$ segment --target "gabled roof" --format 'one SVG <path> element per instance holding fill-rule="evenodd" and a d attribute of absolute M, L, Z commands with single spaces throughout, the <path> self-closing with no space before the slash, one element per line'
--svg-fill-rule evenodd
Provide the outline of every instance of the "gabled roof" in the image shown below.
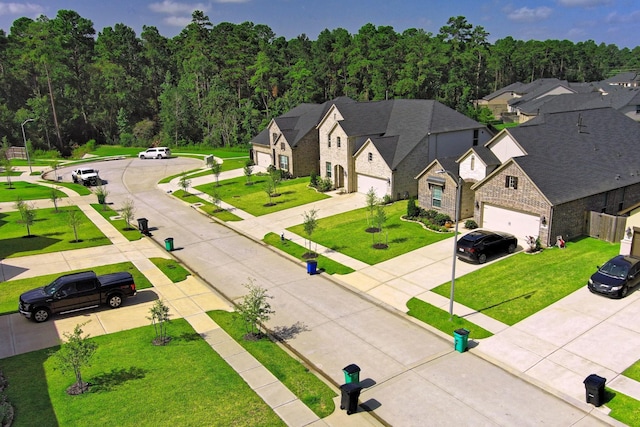
<path fill-rule="evenodd" d="M 349 104 L 338 106 L 338 110 L 344 119 L 339 124 L 349 137 L 356 137 L 354 147 L 354 155 L 369 138 L 383 156 L 383 157 L 392 170 L 413 151 L 415 147 L 431 134 L 437 134 L 458 131 L 483 128 L 481 124 L 434 100 L 392 100 Z M 383 144 L 390 144 L 390 147 L 382 147 Z"/>
<path fill-rule="evenodd" d="M 611 107 L 615 109 L 620 109 L 630 105 L 640 105 L 640 88 L 615 87 L 607 88 L 607 93 L 596 92 L 552 95 L 547 96 L 517 105 L 518 110 L 525 114 L 553 113 L 557 112 L 582 110 L 587 109 Z"/>
<path fill-rule="evenodd" d="M 456 157 L 448 157 L 444 158 L 436 158 L 425 167 L 414 179 L 419 179 L 430 169 L 436 164 L 439 164 L 444 170 L 448 171 L 453 174 L 456 181 L 458 181 L 459 177 L 459 164 Z"/>
<path fill-rule="evenodd" d="M 640 75 L 634 71 L 629 72 L 623 72 L 616 75 L 610 78 L 604 80 L 602 82 L 610 85 L 629 84 L 635 82 L 640 82 Z"/>
<path fill-rule="evenodd" d="M 640 182 L 640 124 L 612 108 L 602 108 L 578 111 L 543 114 L 515 128 L 509 129 L 509 134 L 526 150 L 527 155 L 512 159 L 535 184 L 550 202 L 555 205 L 635 184 Z"/>
<path fill-rule="evenodd" d="M 489 171 L 500 165 L 500 161 L 490 149 L 485 146 L 474 146 L 468 150 L 455 161 L 459 162 L 470 154 L 473 153 L 484 163 Z"/>
<path fill-rule="evenodd" d="M 512 92 L 518 94 L 524 93 L 522 89 L 528 86 L 523 83 L 519 82 L 515 82 L 496 91 L 483 97 L 482 99 L 489 100 L 493 99 L 503 94 L 508 92 Z"/>
<path fill-rule="evenodd" d="M 513 99 L 508 101 L 508 104 L 512 106 L 518 105 L 538 98 L 557 88 L 562 87 L 571 92 L 576 93 L 575 89 L 571 88 L 567 81 L 562 81 L 555 79 L 539 79 L 531 83 L 531 87 L 527 89 L 526 93 L 522 97 Z"/>

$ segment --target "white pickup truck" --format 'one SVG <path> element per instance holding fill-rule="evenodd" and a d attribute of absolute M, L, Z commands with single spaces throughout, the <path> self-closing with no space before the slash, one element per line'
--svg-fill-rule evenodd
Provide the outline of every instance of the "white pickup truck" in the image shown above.
<path fill-rule="evenodd" d="M 98 174 L 97 170 L 90 168 L 79 168 L 71 172 L 72 178 L 74 183 L 80 183 L 86 186 L 97 185 L 101 184 L 101 180 Z"/>

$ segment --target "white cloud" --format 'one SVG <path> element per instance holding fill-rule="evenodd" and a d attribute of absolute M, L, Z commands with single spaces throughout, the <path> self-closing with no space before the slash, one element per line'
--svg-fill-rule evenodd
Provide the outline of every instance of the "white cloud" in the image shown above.
<path fill-rule="evenodd" d="M 20 3 L 8 3 L 0 2 L 0 16 L 5 15 L 39 15 L 44 13 L 44 8 L 40 5 L 28 3 L 24 4 Z"/>
<path fill-rule="evenodd" d="M 570 7 L 594 7 L 599 6 L 608 5 L 612 4 L 612 0 L 558 0 L 558 3 L 563 6 Z"/>
<path fill-rule="evenodd" d="M 637 23 L 640 19 L 640 10 L 635 11 L 631 11 L 622 15 L 621 15 L 616 12 L 612 12 L 606 17 L 605 22 L 608 24 L 616 24 Z"/>
<path fill-rule="evenodd" d="M 171 17 L 164 18 L 163 21 L 165 24 L 176 27 L 183 28 L 190 24 L 192 22 L 192 18 L 191 17 L 183 16 L 169 16 Z"/>
<path fill-rule="evenodd" d="M 204 4 L 200 3 L 193 4 L 174 2 L 169 0 L 165 0 L 160 3 L 153 3 L 149 4 L 149 7 L 153 12 L 173 15 L 186 13 L 191 14 L 193 11 L 198 10 L 205 12 L 208 10 L 208 6 Z"/>
<path fill-rule="evenodd" d="M 511 12 L 507 15 L 508 19 L 515 21 L 530 22 L 548 18 L 552 14 L 552 9 L 544 6 L 532 9 L 527 7 L 523 7 L 519 9 L 515 10 Z"/>

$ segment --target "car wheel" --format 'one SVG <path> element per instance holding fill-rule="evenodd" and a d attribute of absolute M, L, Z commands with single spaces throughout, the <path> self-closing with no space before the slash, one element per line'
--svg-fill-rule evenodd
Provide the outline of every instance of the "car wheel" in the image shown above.
<path fill-rule="evenodd" d="M 478 256 L 478 261 L 480 264 L 484 264 L 487 260 L 487 258 L 486 254 L 483 253 Z"/>
<path fill-rule="evenodd" d="M 624 285 L 621 290 L 620 293 L 620 298 L 623 298 L 627 296 L 628 292 L 628 286 L 626 285 Z"/>
<path fill-rule="evenodd" d="M 40 323 L 44 322 L 49 319 L 50 315 L 50 313 L 48 309 L 44 308 L 37 308 L 33 313 L 33 319 L 35 322 Z"/>
<path fill-rule="evenodd" d="M 121 295 L 117 294 L 115 294 L 109 297 L 107 302 L 110 308 L 117 308 L 121 306 L 122 304 L 122 299 Z"/>
<path fill-rule="evenodd" d="M 508 247 L 507 252 L 510 254 L 514 253 L 516 248 L 516 245 L 514 244 L 510 244 Z"/>
<path fill-rule="evenodd" d="M 141 159 L 145 159 L 145 156 L 141 155 L 138 157 Z"/>
<path fill-rule="evenodd" d="M 162 155 L 159 154 L 155 157 L 158 159 L 162 159 Z"/>

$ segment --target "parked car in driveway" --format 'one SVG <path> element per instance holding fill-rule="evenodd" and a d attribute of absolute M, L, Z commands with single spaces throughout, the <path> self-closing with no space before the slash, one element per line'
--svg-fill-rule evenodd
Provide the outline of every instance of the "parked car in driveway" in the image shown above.
<path fill-rule="evenodd" d="M 588 281 L 588 287 L 591 292 L 600 294 L 616 298 L 622 298 L 626 296 L 631 288 L 637 286 L 640 281 L 640 259 L 622 255 L 618 255 L 607 262 L 594 273 Z"/>
<path fill-rule="evenodd" d="M 488 257 L 504 253 L 513 253 L 517 247 L 517 238 L 511 234 L 486 230 L 475 230 L 458 239 L 457 246 L 457 253 L 458 257 L 465 260 L 482 264 L 486 262 Z"/>

